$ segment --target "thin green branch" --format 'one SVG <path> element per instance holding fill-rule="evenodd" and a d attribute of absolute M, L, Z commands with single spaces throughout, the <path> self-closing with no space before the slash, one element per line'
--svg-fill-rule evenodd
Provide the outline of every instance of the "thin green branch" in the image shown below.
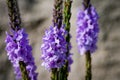
<path fill-rule="evenodd" d="M 8 13 L 10 21 L 10 27 L 14 30 L 16 31 L 20 29 L 21 27 L 21 20 L 20 16 L 19 9 L 18 5 L 17 0 L 6 0 L 8 8 Z M 20 60 L 19 65 L 21 71 L 22 77 L 23 80 L 30 80 L 29 75 L 28 77 L 28 72 L 27 72 L 25 63 L 22 61 L 21 62 Z"/>
<path fill-rule="evenodd" d="M 28 75 L 28 72 L 27 72 L 25 63 L 22 61 L 20 61 L 19 64 L 22 76 L 22 80 L 31 80 Z"/>
<path fill-rule="evenodd" d="M 83 2 L 84 10 L 88 8 L 90 5 L 90 0 L 83 0 Z"/>
<path fill-rule="evenodd" d="M 53 23 L 55 27 L 57 25 L 59 29 L 61 27 L 62 23 L 63 16 L 62 13 L 63 4 L 63 0 L 54 0 L 54 4 L 53 15 Z"/>
<path fill-rule="evenodd" d="M 71 27 L 70 23 L 71 13 L 71 8 L 72 0 L 65 0 L 64 3 L 64 9 L 63 20 L 63 24 L 65 24 L 65 28 L 68 33 L 66 37 L 66 42 L 68 43 L 67 46 L 67 51 L 66 55 L 69 56 L 69 50 L 70 36 L 70 32 L 69 34 L 70 30 L 70 25 Z M 69 65 L 67 60 L 66 63 L 60 70 L 60 75 L 61 79 L 59 80 L 67 80 L 69 73 L 68 69 Z"/>
<path fill-rule="evenodd" d="M 8 13 L 10 21 L 10 25 L 13 30 L 19 30 L 21 27 L 21 20 L 20 16 L 19 9 L 18 5 L 17 0 L 6 0 L 7 2 L 8 9 Z"/>
<path fill-rule="evenodd" d="M 91 66 L 92 68 L 91 61 L 91 55 L 90 51 L 87 51 L 85 55 L 86 61 L 86 73 L 85 80 L 91 80 L 92 79 L 92 75 Z"/>
<path fill-rule="evenodd" d="M 59 69 L 55 68 L 53 70 L 52 68 L 51 75 L 51 80 L 59 80 L 59 74 L 57 70 Z"/>

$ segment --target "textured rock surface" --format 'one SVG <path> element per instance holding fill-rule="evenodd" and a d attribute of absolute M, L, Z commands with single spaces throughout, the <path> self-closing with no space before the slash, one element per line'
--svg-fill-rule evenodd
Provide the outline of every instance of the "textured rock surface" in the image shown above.
<path fill-rule="evenodd" d="M 99 19 L 100 26 L 101 32 L 100 30 L 98 45 L 98 49 L 92 56 L 92 62 L 93 80 L 120 80 L 120 57 L 119 59 L 120 53 L 120 6 L 120 0 L 92 0 L 92 3 L 96 8 L 100 16 L 100 21 Z M 23 23 L 23 26 L 26 27 L 27 31 L 27 32 L 29 35 L 30 42 L 33 48 L 33 54 L 35 58 L 35 62 L 36 62 L 38 68 L 37 71 L 39 72 L 38 79 L 39 80 L 50 80 L 49 75 L 51 74 L 43 67 L 41 67 L 41 62 L 40 57 L 41 55 L 40 46 L 42 43 L 42 37 L 44 33 L 45 29 L 46 29 L 51 25 L 53 4 L 53 0 L 18 0 L 19 2 L 20 10 Z M 8 26 L 8 20 L 7 9 L 6 5 L 5 0 L 0 0 L 0 80 L 14 80 L 14 75 L 11 63 L 8 61 L 7 56 L 7 55 L 4 49 L 5 47 L 4 38 L 5 40 L 5 31 L 9 29 Z M 86 56 L 81 56 L 78 52 L 76 42 L 76 38 L 75 40 L 76 34 L 76 15 L 79 7 L 80 9 L 81 7 L 81 1 L 83 0 L 74 0 L 74 2 L 72 8 L 71 28 L 72 40 L 71 40 L 73 48 L 72 48 L 71 52 L 75 54 L 73 56 L 74 62 L 72 66 L 71 72 L 69 76 L 69 80 L 84 80 L 85 71 L 84 66 L 84 57 Z"/>

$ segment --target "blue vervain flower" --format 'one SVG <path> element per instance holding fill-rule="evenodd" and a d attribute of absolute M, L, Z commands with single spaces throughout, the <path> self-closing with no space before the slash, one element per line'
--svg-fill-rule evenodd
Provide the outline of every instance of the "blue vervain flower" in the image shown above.
<path fill-rule="evenodd" d="M 37 80 L 37 73 L 35 72 L 36 68 L 34 61 L 34 59 L 32 55 L 32 49 L 30 45 L 29 46 L 29 42 L 27 38 L 28 37 L 28 33 L 27 35 L 24 29 L 20 29 L 16 31 L 12 30 L 11 29 L 11 34 L 7 33 L 6 34 L 7 36 L 5 41 L 6 43 L 6 48 L 7 54 L 9 59 L 13 65 L 15 71 L 14 73 L 16 74 L 16 78 L 18 79 L 22 77 L 21 74 L 20 68 L 19 66 L 19 62 L 22 61 L 25 63 L 27 72 L 28 72 L 29 76 L 31 80 Z"/>
<path fill-rule="evenodd" d="M 72 63 L 71 56 L 66 57 L 68 56 L 66 55 L 67 49 L 67 41 L 66 43 L 65 37 L 67 34 L 67 30 L 66 32 L 63 26 L 62 26 L 59 30 L 57 26 L 54 26 L 56 27 L 50 26 L 50 29 L 45 31 L 45 36 L 43 38 L 43 44 L 41 46 L 42 53 L 42 57 L 41 57 L 43 61 L 42 66 L 45 66 L 46 69 L 51 70 L 53 68 L 60 68 L 64 65 L 66 60 L 69 60 L 69 64 L 70 64 Z"/>
<path fill-rule="evenodd" d="M 80 10 L 77 17 L 77 32 L 76 30 L 77 34 L 77 42 L 80 54 L 82 55 L 83 54 L 87 51 L 90 51 L 90 53 L 93 53 L 97 48 L 96 44 L 97 42 L 99 30 L 98 23 L 98 18 L 99 18 L 97 13 L 94 7 L 91 5 L 90 7 L 84 10 L 85 11 Z"/>

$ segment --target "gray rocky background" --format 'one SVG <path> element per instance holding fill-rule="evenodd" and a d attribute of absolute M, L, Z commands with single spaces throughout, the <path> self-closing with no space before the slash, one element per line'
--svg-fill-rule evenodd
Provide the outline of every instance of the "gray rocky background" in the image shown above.
<path fill-rule="evenodd" d="M 92 3 L 96 8 L 100 17 L 99 21 L 100 27 L 100 31 L 98 43 L 98 50 L 93 54 L 92 55 L 92 64 L 93 80 L 120 80 L 120 0 L 92 0 Z M 41 66 L 41 62 L 40 57 L 41 55 L 40 46 L 42 42 L 42 37 L 44 34 L 45 29 L 46 29 L 51 25 L 52 21 L 52 14 L 53 4 L 53 0 L 18 0 L 19 2 L 21 17 L 22 17 L 23 27 L 25 27 L 28 34 L 29 34 L 30 44 L 32 45 L 33 49 L 33 54 L 35 58 L 35 62 L 37 66 L 37 72 L 39 72 L 38 79 L 39 80 L 50 80 L 49 75 L 50 77 L 50 74 L 45 68 Z M 4 44 L 5 36 L 5 30 L 6 32 L 9 28 L 8 27 L 8 19 L 6 3 L 4 2 L 7 0 L 0 0 L 0 80 L 15 80 L 15 76 L 14 75 L 12 66 L 10 62 L 7 58 L 7 55 L 4 48 L 5 48 L 5 42 Z M 85 63 L 84 59 L 85 60 L 84 56 L 79 55 L 76 45 L 75 34 L 76 36 L 76 15 L 79 8 L 81 8 L 81 1 L 83 0 L 74 0 L 72 7 L 71 27 L 71 31 L 72 37 L 71 41 L 73 47 L 71 51 L 74 55 L 73 56 L 74 63 L 72 64 L 71 71 L 69 75 L 69 80 L 84 80 L 85 71 L 84 67 Z"/>

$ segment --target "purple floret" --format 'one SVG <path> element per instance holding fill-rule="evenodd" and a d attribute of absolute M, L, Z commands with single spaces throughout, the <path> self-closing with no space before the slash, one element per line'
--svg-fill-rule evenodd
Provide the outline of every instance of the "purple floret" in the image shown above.
<path fill-rule="evenodd" d="M 76 30 L 77 34 L 77 42 L 79 51 L 81 55 L 85 53 L 86 51 L 90 51 L 90 53 L 96 52 L 95 51 L 97 48 L 96 44 L 98 39 L 99 28 L 98 23 L 98 15 L 94 7 L 92 6 L 91 6 L 85 10 L 84 11 L 80 10 L 77 17 L 77 32 Z"/>
<path fill-rule="evenodd" d="M 13 31 L 12 29 L 11 34 L 7 33 L 6 34 L 7 36 L 5 41 L 6 43 L 6 48 L 7 54 L 9 59 L 13 65 L 15 71 L 14 73 L 16 74 L 16 78 L 20 78 L 20 80 L 22 76 L 21 75 L 20 67 L 19 66 L 19 62 L 22 61 L 26 64 L 26 68 L 28 72 L 29 76 L 31 79 L 32 80 L 37 80 L 37 73 L 35 72 L 36 68 L 34 61 L 34 59 L 32 55 L 32 48 L 29 44 L 29 40 L 27 39 L 28 35 L 29 34 L 26 34 L 24 29 L 21 29 L 17 31 Z"/>

